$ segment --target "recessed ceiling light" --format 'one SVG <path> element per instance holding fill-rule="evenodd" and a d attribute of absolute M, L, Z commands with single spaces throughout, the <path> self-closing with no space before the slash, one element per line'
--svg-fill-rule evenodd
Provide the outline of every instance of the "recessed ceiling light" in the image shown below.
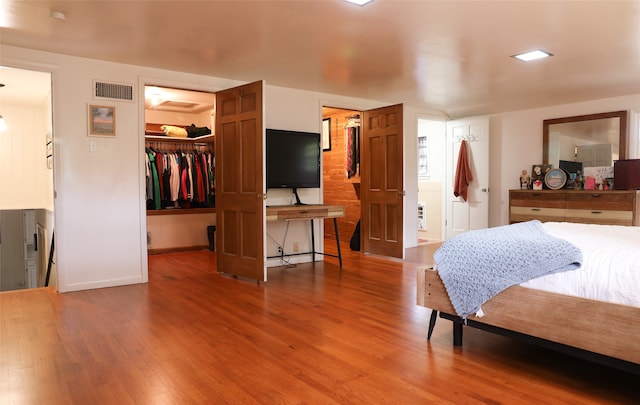
<path fill-rule="evenodd" d="M 66 20 L 66 16 L 64 12 L 58 11 L 51 11 L 50 16 L 50 18 L 56 21 L 60 21 L 62 22 Z"/>
<path fill-rule="evenodd" d="M 355 4 L 361 6 L 363 6 L 373 1 L 374 0 L 344 0 L 350 3 Z"/>
<path fill-rule="evenodd" d="M 512 57 L 516 58 L 523 61 L 530 61 L 538 59 L 545 58 L 550 56 L 554 56 L 552 54 L 543 50 L 538 49 L 531 51 L 515 55 L 512 55 Z"/>

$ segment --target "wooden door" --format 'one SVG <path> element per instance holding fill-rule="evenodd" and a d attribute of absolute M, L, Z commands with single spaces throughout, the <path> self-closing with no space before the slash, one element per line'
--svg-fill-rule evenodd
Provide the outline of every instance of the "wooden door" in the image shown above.
<path fill-rule="evenodd" d="M 445 240 L 464 232 L 488 227 L 489 177 L 489 144 L 490 138 L 488 117 L 479 119 L 448 121 L 447 123 L 446 163 L 445 208 Z M 454 195 L 454 179 L 462 140 L 467 140 L 467 156 L 473 179 L 469 184 L 468 189 L 467 201 Z"/>
<path fill-rule="evenodd" d="M 264 228 L 264 220 L 263 141 L 264 136 L 263 121 L 263 85 L 261 81 L 216 93 L 216 139 L 215 143 L 216 159 L 216 177 L 217 261 L 218 271 L 259 281 L 266 281 L 266 273 L 263 238 Z"/>
<path fill-rule="evenodd" d="M 363 112 L 361 127 L 362 140 L 361 145 L 361 185 L 362 201 L 361 236 L 364 253 L 371 253 L 400 258 L 404 256 L 403 241 L 403 203 L 404 199 L 403 180 L 403 105 L 396 105 Z"/>

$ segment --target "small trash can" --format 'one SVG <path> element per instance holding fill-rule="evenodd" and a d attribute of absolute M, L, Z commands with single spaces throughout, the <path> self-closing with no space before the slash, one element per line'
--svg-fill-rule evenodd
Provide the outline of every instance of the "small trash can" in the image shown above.
<path fill-rule="evenodd" d="M 215 236 L 216 226 L 207 226 L 207 231 L 209 246 L 209 250 L 211 251 L 215 251 Z"/>

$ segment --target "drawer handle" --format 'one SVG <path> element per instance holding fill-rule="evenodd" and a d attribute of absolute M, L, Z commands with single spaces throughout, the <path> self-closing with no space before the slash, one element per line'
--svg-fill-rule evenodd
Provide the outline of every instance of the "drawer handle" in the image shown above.
<path fill-rule="evenodd" d="M 539 208 L 533 208 L 530 210 L 535 211 L 541 211 L 541 209 Z"/>
<path fill-rule="evenodd" d="M 593 192 L 592 197 L 599 197 L 602 195 L 598 193 L 594 193 Z"/>
<path fill-rule="evenodd" d="M 591 211 L 592 214 L 602 214 L 602 211 Z"/>
<path fill-rule="evenodd" d="M 539 193 L 532 193 L 533 198 L 534 197 L 538 197 L 542 195 Z"/>

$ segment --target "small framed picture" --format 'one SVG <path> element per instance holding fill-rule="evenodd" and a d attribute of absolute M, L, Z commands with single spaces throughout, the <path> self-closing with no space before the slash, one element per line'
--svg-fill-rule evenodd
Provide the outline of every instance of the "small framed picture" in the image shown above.
<path fill-rule="evenodd" d="M 531 180 L 533 184 L 536 180 L 539 180 L 542 184 L 543 182 L 547 172 L 552 168 L 552 165 L 548 164 L 537 164 L 532 166 Z"/>
<path fill-rule="evenodd" d="M 115 106 L 88 105 L 88 136 L 115 136 L 116 134 L 115 130 L 116 126 Z"/>
<path fill-rule="evenodd" d="M 331 119 L 329 118 L 324 118 L 322 124 L 322 147 L 323 151 L 330 151 L 331 149 Z"/>
<path fill-rule="evenodd" d="M 553 190 L 557 190 L 565 187 L 567 180 L 567 176 L 566 172 L 562 169 L 558 168 L 553 168 L 546 172 L 544 183 L 547 188 Z"/>

